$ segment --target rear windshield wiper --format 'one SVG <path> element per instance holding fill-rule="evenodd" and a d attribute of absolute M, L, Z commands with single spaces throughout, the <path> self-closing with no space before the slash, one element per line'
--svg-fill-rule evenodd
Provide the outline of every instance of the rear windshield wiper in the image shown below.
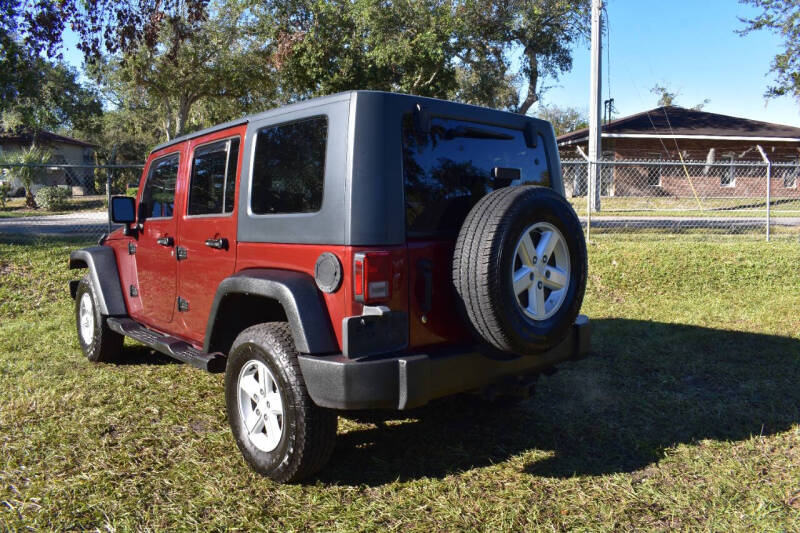
<path fill-rule="evenodd" d="M 444 137 L 449 140 L 456 138 L 491 139 L 494 140 L 512 140 L 515 138 L 511 135 L 473 127 L 459 126 L 455 128 L 450 128 L 445 131 Z"/>

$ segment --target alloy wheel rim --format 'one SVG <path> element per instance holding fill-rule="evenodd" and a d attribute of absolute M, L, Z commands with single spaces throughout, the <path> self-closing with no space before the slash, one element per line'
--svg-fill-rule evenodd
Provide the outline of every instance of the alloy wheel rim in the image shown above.
<path fill-rule="evenodd" d="M 83 294 L 80 301 L 79 314 L 79 323 L 81 336 L 84 343 L 88 345 L 92 342 L 94 334 L 94 319 L 93 306 L 90 294 L 88 292 Z"/>
<path fill-rule="evenodd" d="M 546 320 L 558 312 L 564 302 L 570 281 L 570 264 L 569 251 L 562 233 L 552 224 L 545 222 L 536 222 L 524 231 L 516 244 L 511 272 L 512 285 L 516 304 L 525 316 L 536 321 Z"/>
<path fill-rule="evenodd" d="M 284 418 L 283 404 L 276 380 L 270 370 L 261 360 L 249 360 L 243 365 L 238 378 L 238 403 L 240 417 L 250 442 L 260 451 L 269 452 L 277 448 L 283 434 Z"/>

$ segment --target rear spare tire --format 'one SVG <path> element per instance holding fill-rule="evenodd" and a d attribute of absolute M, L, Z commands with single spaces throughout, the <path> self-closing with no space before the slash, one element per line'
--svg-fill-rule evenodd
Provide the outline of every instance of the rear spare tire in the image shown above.
<path fill-rule="evenodd" d="M 484 197 L 472 208 L 461 229 L 455 246 L 453 266 L 453 282 L 463 311 L 477 336 L 497 350 L 519 354 L 532 355 L 553 347 L 566 337 L 580 309 L 585 291 L 587 271 L 587 252 L 580 221 L 570 204 L 552 189 L 535 186 L 520 186 L 500 189 Z"/>

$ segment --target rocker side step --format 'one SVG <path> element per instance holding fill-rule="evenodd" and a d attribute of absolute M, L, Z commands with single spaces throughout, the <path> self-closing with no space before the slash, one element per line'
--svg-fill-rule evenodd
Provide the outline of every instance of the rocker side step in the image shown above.
<path fill-rule="evenodd" d="M 132 319 L 128 318 L 120 318 L 108 317 L 106 323 L 111 330 L 134 339 L 157 351 L 198 368 L 214 373 L 223 373 L 226 365 L 226 358 L 220 353 L 206 353 L 198 350 L 186 342 L 171 336 L 158 333 L 149 329 Z"/>

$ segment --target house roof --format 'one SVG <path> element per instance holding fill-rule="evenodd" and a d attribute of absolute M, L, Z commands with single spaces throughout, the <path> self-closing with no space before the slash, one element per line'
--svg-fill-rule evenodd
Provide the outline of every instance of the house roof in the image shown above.
<path fill-rule="evenodd" d="M 728 140 L 789 141 L 800 142 L 800 128 L 696 110 L 688 109 L 676 106 L 663 106 L 608 122 L 602 126 L 602 138 L 698 138 Z M 556 140 L 560 146 L 588 141 L 588 127 L 559 136 Z"/>
<path fill-rule="evenodd" d="M 91 143 L 45 131 L 39 131 L 34 133 L 28 129 L 23 131 L 0 131 L 0 145 L 5 144 L 31 144 L 35 135 L 36 141 L 44 143 L 55 143 L 70 144 L 83 147 L 96 147 L 96 145 Z"/>

